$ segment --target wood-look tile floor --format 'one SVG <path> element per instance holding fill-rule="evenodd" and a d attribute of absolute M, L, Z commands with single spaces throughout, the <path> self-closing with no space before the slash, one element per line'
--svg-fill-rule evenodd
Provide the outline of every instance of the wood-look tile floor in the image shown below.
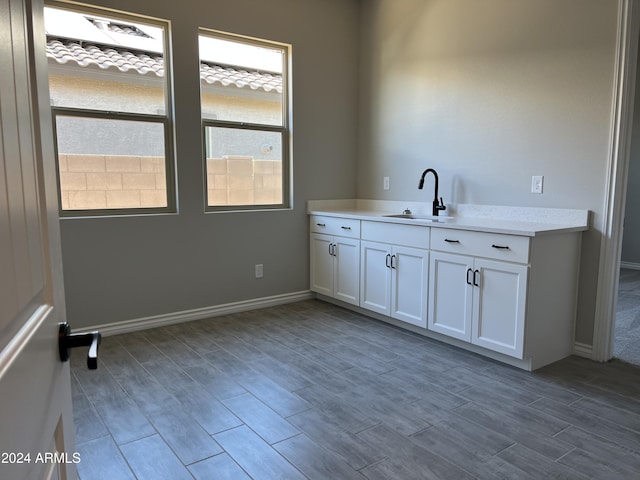
<path fill-rule="evenodd" d="M 84 480 L 154 479 L 385 479 L 640 479 L 640 369 L 618 362 L 599 364 L 574 356 L 530 374 L 316 300 L 105 338 L 101 347 L 98 371 L 86 371 L 83 355 L 75 351 L 72 360 L 73 395 L 80 477 Z"/>
<path fill-rule="evenodd" d="M 640 270 L 622 269 L 620 271 L 614 334 L 614 356 L 622 361 L 640 366 Z"/>

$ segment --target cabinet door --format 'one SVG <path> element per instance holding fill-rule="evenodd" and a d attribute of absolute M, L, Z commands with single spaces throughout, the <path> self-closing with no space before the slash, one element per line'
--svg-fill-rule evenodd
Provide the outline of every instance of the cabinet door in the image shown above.
<path fill-rule="evenodd" d="M 476 259 L 475 268 L 479 273 L 479 286 L 474 295 L 474 305 L 472 343 L 502 353 L 521 359 L 523 355 L 524 327 L 528 270 L 527 266 L 487 260 Z"/>
<path fill-rule="evenodd" d="M 349 238 L 334 237 L 334 242 L 335 246 L 334 251 L 334 297 L 342 301 L 359 306 L 359 290 L 360 286 L 359 281 L 360 241 Z"/>
<path fill-rule="evenodd" d="M 332 244 L 332 237 L 328 235 L 318 234 L 311 234 L 310 253 L 311 262 L 310 267 L 310 289 L 318 293 L 329 296 L 333 296 L 333 258 L 330 252 L 330 248 Z"/>
<path fill-rule="evenodd" d="M 391 276 L 390 261 L 391 255 L 390 246 L 385 244 L 373 242 L 361 241 L 360 306 L 367 309 L 386 315 L 390 315 L 390 290 Z"/>
<path fill-rule="evenodd" d="M 472 273 L 473 258 L 465 256 L 432 251 L 430 258 L 429 289 L 429 305 L 428 328 L 433 331 L 469 342 L 471 340 L 472 298 L 473 294 Z"/>
<path fill-rule="evenodd" d="M 391 317 L 426 329 L 427 323 L 427 287 L 429 266 L 428 261 L 429 251 L 420 249 L 394 246 L 392 254 Z"/>

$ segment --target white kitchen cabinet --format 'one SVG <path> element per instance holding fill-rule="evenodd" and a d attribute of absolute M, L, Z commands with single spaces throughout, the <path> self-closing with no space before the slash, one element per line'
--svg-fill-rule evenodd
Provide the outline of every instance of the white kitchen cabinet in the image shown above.
<path fill-rule="evenodd" d="M 360 280 L 360 290 L 361 294 L 360 305 L 362 307 L 380 314 L 389 316 L 391 311 L 391 271 L 390 264 L 391 250 L 390 245 L 381 243 L 374 242 L 362 241 L 361 245 Z"/>
<path fill-rule="evenodd" d="M 350 304 L 359 305 L 360 241 L 352 236 L 359 236 L 359 222 L 347 221 L 342 222 L 337 219 L 323 219 L 318 217 L 312 219 L 310 251 L 310 289 L 318 293 L 329 296 Z M 343 233 L 350 236 L 343 236 L 315 233 L 316 230 L 325 230 Z"/>
<path fill-rule="evenodd" d="M 361 270 L 360 274 L 361 288 L 361 297 L 360 306 L 378 313 L 421 327 L 426 328 L 427 311 L 426 307 L 428 272 L 428 251 L 414 248 L 366 241 L 362 241 L 361 248 Z"/>
<path fill-rule="evenodd" d="M 392 254 L 391 311 L 391 317 L 423 328 L 427 327 L 427 289 L 429 260 L 429 252 L 425 250 L 400 246 L 393 246 Z"/>
<path fill-rule="evenodd" d="M 363 222 L 362 229 L 360 281 L 361 307 L 426 329 L 427 313 L 428 251 L 428 228 L 403 225 L 391 225 L 378 222 Z M 386 243 L 378 241 L 383 239 L 395 243 Z M 420 245 L 426 248 L 415 248 Z"/>
<path fill-rule="evenodd" d="M 471 327 L 473 286 L 470 282 L 470 271 L 472 272 L 473 257 L 432 251 L 430 257 L 429 294 L 428 303 L 429 307 L 428 324 L 429 330 L 468 342 L 471 342 Z"/>
<path fill-rule="evenodd" d="M 523 355 L 528 266 L 461 255 L 432 251 L 430 269 L 429 314 L 428 328 L 433 331 L 466 341 L 485 348 L 521 359 Z"/>
<path fill-rule="evenodd" d="M 498 352 L 518 358 L 523 358 L 528 266 L 475 258 L 474 267 L 475 278 L 473 300 L 472 332 L 471 343 Z"/>
<path fill-rule="evenodd" d="M 461 222 L 424 224 L 380 219 L 379 215 L 358 214 L 346 209 L 344 218 L 331 211 L 311 215 L 311 289 L 324 297 L 338 299 L 350 309 L 377 313 L 376 317 L 407 329 L 528 370 L 533 370 L 566 357 L 573 352 L 579 258 L 582 227 L 548 228 L 541 224 L 516 221 L 500 222 L 479 218 L 476 226 L 468 218 Z M 577 213 L 568 211 L 569 222 Z"/>

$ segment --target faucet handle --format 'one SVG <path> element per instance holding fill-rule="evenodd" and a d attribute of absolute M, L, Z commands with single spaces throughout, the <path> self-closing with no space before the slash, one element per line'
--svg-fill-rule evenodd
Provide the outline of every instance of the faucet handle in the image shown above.
<path fill-rule="evenodd" d="M 440 197 L 440 203 L 435 207 L 439 210 L 446 210 L 446 206 L 444 205 L 442 197 Z"/>
<path fill-rule="evenodd" d="M 408 208 L 406 208 L 403 212 L 404 215 L 411 215 L 412 213 L 410 209 Z"/>

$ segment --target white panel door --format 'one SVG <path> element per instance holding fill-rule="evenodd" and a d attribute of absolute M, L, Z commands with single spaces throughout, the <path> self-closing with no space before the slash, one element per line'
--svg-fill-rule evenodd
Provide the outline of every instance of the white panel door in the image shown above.
<path fill-rule="evenodd" d="M 359 275 L 360 271 L 359 267 L 360 257 L 360 241 L 349 238 L 335 237 L 334 240 L 334 298 L 355 305 L 359 305 Z"/>
<path fill-rule="evenodd" d="M 464 256 L 432 251 L 430 259 L 429 304 L 428 328 L 433 331 L 469 342 L 471 341 L 471 330 L 473 286 L 472 273 L 473 258 Z"/>
<path fill-rule="evenodd" d="M 42 23 L 42 1 L 0 0 L 0 406 L 0 451 L 4 455 L 0 464 L 0 478 L 14 480 L 27 479 L 76 478 L 74 437 L 72 419 L 69 365 L 59 360 L 57 339 L 59 322 L 64 320 L 64 300 L 52 133 L 47 90 L 44 27 Z M 34 43 L 35 55 L 30 61 L 29 44 Z"/>
<path fill-rule="evenodd" d="M 523 355 L 525 313 L 528 270 L 527 266 L 487 260 L 475 259 L 475 267 L 479 274 L 479 284 L 474 295 L 474 313 L 472 337 L 472 343 L 521 359 Z"/>
<path fill-rule="evenodd" d="M 384 315 L 390 316 L 391 258 L 391 247 L 388 245 L 374 242 L 362 241 L 361 246 L 360 280 L 361 284 L 360 289 L 360 306 Z"/>
<path fill-rule="evenodd" d="M 414 248 L 394 246 L 391 260 L 392 278 L 391 317 L 426 329 L 427 323 L 427 288 L 429 264 L 428 260 L 429 256 L 429 251 Z"/>

